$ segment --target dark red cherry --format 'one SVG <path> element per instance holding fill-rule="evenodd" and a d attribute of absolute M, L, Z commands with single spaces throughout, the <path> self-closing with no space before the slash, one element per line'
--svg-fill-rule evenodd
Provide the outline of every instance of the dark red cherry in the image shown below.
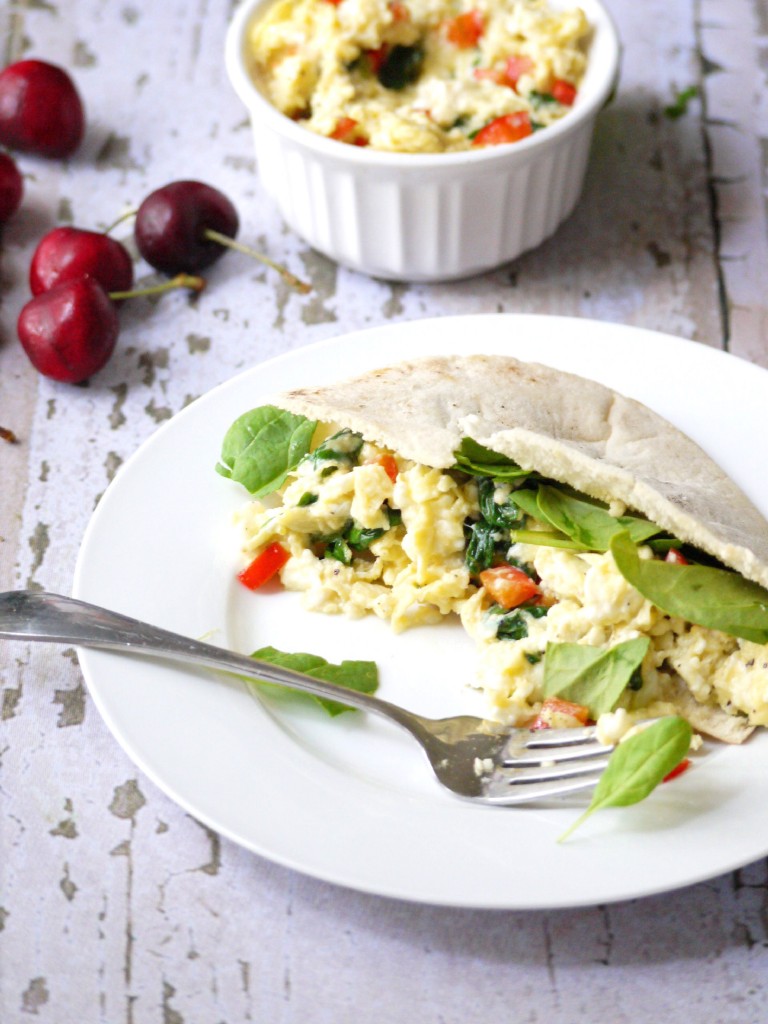
<path fill-rule="evenodd" d="M 88 230 L 65 226 L 53 229 L 42 238 L 32 257 L 29 279 L 32 295 L 38 295 L 64 282 L 88 275 L 98 281 L 107 292 L 121 292 L 130 290 L 133 285 L 133 263 L 129 253 L 123 245 L 105 234 Z"/>
<path fill-rule="evenodd" d="M 226 251 L 221 242 L 213 240 L 208 233 L 212 231 L 232 239 L 238 233 L 239 221 L 235 207 L 222 192 L 204 183 L 191 180 L 182 180 L 173 182 L 153 192 L 143 200 L 137 212 L 134 231 L 137 246 L 144 259 L 157 270 L 169 275 L 182 272 L 193 273 L 209 266 Z"/>
<path fill-rule="evenodd" d="M 78 383 L 87 379 L 104 366 L 112 354 L 118 335 L 119 327 L 116 307 L 102 286 L 93 278 L 83 277 L 76 280 L 67 281 L 31 299 L 22 309 L 17 322 L 18 337 L 28 357 L 37 370 L 44 375 L 61 382 Z"/>
<path fill-rule="evenodd" d="M 23 194 L 23 183 L 21 175 L 13 159 L 7 153 L 0 153 L 0 224 L 2 224 L 14 214 L 20 205 Z"/>
<path fill-rule="evenodd" d="M 30 59 L 17 62 L 5 68 L 0 74 L 0 142 L 10 148 L 52 158 L 68 157 L 78 148 L 84 134 L 85 122 L 83 105 L 72 79 L 64 69 L 43 61 Z"/>

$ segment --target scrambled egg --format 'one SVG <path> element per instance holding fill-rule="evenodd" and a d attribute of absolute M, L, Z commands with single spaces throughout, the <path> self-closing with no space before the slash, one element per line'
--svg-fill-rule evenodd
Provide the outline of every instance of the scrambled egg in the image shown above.
<path fill-rule="evenodd" d="M 303 592 L 303 605 L 310 610 L 361 616 L 369 612 L 390 621 L 395 631 L 434 622 L 457 610 L 474 588 L 464 561 L 464 521 L 477 504 L 475 483 L 460 484 L 446 473 L 397 458 L 397 475 L 394 481 L 379 460 L 393 454 L 370 444 L 364 444 L 356 462 L 303 459 L 283 489 L 281 507 L 272 510 L 255 501 L 245 513 L 246 555 L 249 559 L 273 539 L 281 542 L 292 556 L 280 573 L 285 588 Z M 349 537 L 349 524 L 381 534 L 362 546 Z M 340 537 L 347 526 L 347 538 Z M 329 554 L 329 543 L 336 554 Z"/>
<path fill-rule="evenodd" d="M 552 11 L 544 0 L 276 0 L 252 26 L 250 40 L 253 75 L 265 95 L 280 111 L 318 133 L 344 142 L 397 152 L 444 152 L 517 139 L 504 132 L 480 134 L 495 119 L 512 115 L 513 136 L 523 137 L 567 114 L 584 73 L 590 28 L 581 9 Z"/>
<path fill-rule="evenodd" d="M 541 709 L 545 651 L 548 643 L 580 643 L 605 649 L 639 636 L 651 640 L 637 680 L 625 691 L 616 710 L 600 717 L 599 730 L 605 742 L 615 742 L 641 719 L 675 713 L 673 676 L 681 677 L 698 702 L 745 714 L 752 725 L 768 725 L 768 648 L 666 615 L 639 594 L 620 574 L 611 555 L 518 543 L 509 548 L 507 560 L 530 570 L 542 594 L 541 608 L 520 607 L 513 636 L 497 635 L 500 609 L 466 566 L 467 524 L 481 516 L 476 479 L 416 464 L 345 431 L 328 442 L 338 457 L 304 458 L 284 483 L 277 508 L 254 500 L 242 513 L 245 560 L 250 561 L 269 543 L 278 540 L 291 555 L 279 574 L 285 588 L 301 592 L 307 610 L 358 617 L 371 613 L 389 621 L 395 631 L 436 623 L 455 612 L 480 651 L 477 685 L 487 697 L 488 714 L 511 724 L 526 724 Z M 493 499 L 504 501 L 510 488 L 501 484 Z M 642 557 L 653 557 L 650 548 L 641 548 Z M 528 529 L 541 525 L 529 519 Z"/>

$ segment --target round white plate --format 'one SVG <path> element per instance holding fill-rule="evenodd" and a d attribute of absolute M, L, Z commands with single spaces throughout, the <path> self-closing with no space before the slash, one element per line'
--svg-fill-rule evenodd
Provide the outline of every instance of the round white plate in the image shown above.
<path fill-rule="evenodd" d="M 313 706 L 292 700 L 261 702 L 243 685 L 195 669 L 82 649 L 79 656 L 91 694 L 107 724 L 128 755 L 165 793 L 206 825 L 262 856 L 317 877 L 368 892 L 435 904 L 522 909 L 596 904 L 660 892 L 712 877 L 765 855 L 768 848 L 768 736 L 757 735 L 741 748 L 712 747 L 676 782 L 660 787 L 640 806 L 596 813 L 565 844 L 556 841 L 581 808 L 489 808 L 462 801 L 439 788 L 414 741 L 389 723 L 357 712 L 332 720 Z M 92 517 L 78 560 L 74 595 L 176 631 L 248 653 L 262 645 L 320 654 L 331 660 L 374 658 L 380 667 L 380 694 L 415 710 L 437 715 L 473 711 L 473 644 L 456 625 L 427 627 L 396 636 L 379 620 L 355 620 L 302 612 L 299 597 L 271 586 L 252 594 L 235 581 L 239 544 L 231 517 L 249 496 L 213 471 L 225 431 L 237 416 L 286 388 L 322 383 L 419 355 L 480 352 L 513 354 L 597 379 L 647 403 L 697 440 L 767 512 L 768 372 L 719 351 L 661 334 L 593 321 L 550 317 L 492 315 L 430 319 L 384 326 L 308 347 L 253 368 L 200 398 L 157 431 L 120 470 Z"/>

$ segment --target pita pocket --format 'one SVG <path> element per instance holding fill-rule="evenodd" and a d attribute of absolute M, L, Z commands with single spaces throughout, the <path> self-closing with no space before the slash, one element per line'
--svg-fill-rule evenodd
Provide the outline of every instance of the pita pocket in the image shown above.
<path fill-rule="evenodd" d="M 522 362 L 509 356 L 439 356 L 387 367 L 333 385 L 289 391 L 274 399 L 280 408 L 348 428 L 419 463 L 445 470 L 456 463 L 455 454 L 465 436 L 531 470 L 608 503 L 619 501 L 753 581 L 768 587 L 768 522 L 735 483 L 692 439 L 646 406 L 596 382 L 543 365 Z"/>

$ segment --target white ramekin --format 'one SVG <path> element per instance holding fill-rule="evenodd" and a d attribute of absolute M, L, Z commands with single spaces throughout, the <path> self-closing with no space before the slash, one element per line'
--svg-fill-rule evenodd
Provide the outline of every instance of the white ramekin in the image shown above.
<path fill-rule="evenodd" d="M 352 146 L 319 136 L 277 111 L 258 90 L 249 71 L 247 32 L 250 23 L 271 0 L 245 0 L 236 11 L 226 38 L 226 66 L 233 87 L 250 112 L 260 181 L 288 224 L 314 248 L 343 265 L 380 278 L 410 281 L 438 281 L 460 278 L 491 269 L 542 243 L 574 209 L 582 188 L 595 119 L 617 84 L 620 47 L 614 24 L 599 0 L 553 0 L 553 7 L 581 6 L 593 28 L 587 70 L 573 108 L 562 120 L 516 143 L 457 153 L 437 154 L 399 154 Z"/>

